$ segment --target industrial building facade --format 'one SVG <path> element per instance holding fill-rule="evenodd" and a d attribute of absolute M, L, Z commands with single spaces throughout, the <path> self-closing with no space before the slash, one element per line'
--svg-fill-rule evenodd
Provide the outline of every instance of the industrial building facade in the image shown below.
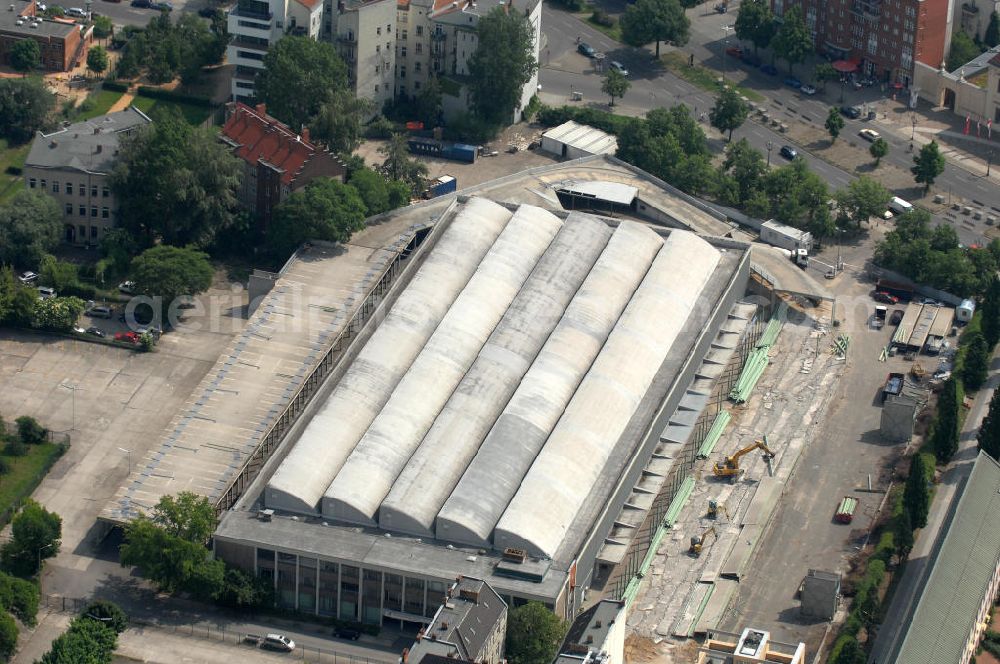
<path fill-rule="evenodd" d="M 565 617 L 574 616 L 588 587 L 603 592 L 608 570 L 594 578 L 601 559 L 628 566 L 628 537 L 611 533 L 622 523 L 622 511 L 644 503 L 650 475 L 659 476 L 666 500 L 690 466 L 679 452 L 694 429 L 708 398 L 698 396 L 725 375 L 730 362 L 739 362 L 731 346 L 720 355 L 716 343 L 734 324 L 733 311 L 746 289 L 750 255 L 744 243 L 574 213 L 555 214 L 529 205 L 506 206 L 473 197 L 456 203 L 441 217 L 374 317 L 235 507 L 223 514 L 214 542 L 217 556 L 274 582 L 279 606 L 347 620 L 427 624 L 457 574 L 484 579 L 512 606 L 536 599 Z"/>

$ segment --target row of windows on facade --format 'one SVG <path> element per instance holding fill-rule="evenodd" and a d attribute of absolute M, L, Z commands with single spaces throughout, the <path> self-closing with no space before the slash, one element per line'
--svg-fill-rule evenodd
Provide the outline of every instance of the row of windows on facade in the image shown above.
<path fill-rule="evenodd" d="M 258 548 L 256 556 L 256 575 L 274 583 L 277 604 L 281 608 L 334 617 L 348 621 L 358 621 L 370 624 L 380 624 L 385 611 L 393 611 L 431 618 L 445 598 L 447 583 L 374 570 L 266 549 Z M 520 598 L 504 596 L 509 606 L 519 606 L 527 601 Z"/>
<path fill-rule="evenodd" d="M 33 189 L 37 188 L 44 189 L 48 188 L 48 184 L 46 179 L 37 180 L 31 177 L 28 181 L 29 188 Z M 60 193 L 60 182 L 53 180 L 51 183 L 51 193 Z M 69 195 L 73 194 L 73 182 L 65 182 L 65 193 Z M 77 190 L 80 196 L 86 196 L 86 184 L 80 183 Z M 106 198 L 110 196 L 110 191 L 108 186 L 102 186 L 101 191 L 102 197 Z M 91 185 L 90 190 L 91 197 L 98 197 L 98 185 Z"/>
<path fill-rule="evenodd" d="M 100 207 L 100 217 L 104 219 L 110 219 L 110 209 L 106 206 Z M 74 209 L 74 205 L 71 203 L 65 203 L 65 214 L 68 216 L 73 215 Z M 85 217 L 87 216 L 87 205 L 78 205 L 78 216 Z M 90 206 L 90 216 L 94 218 L 98 217 L 98 206 Z"/>
<path fill-rule="evenodd" d="M 82 242 L 87 239 L 87 227 L 83 225 L 78 225 L 74 240 Z M 97 226 L 92 225 L 90 228 L 90 239 L 96 241 L 98 237 L 99 230 Z M 72 225 L 68 225 L 66 230 L 72 231 Z M 67 240 L 72 240 L 68 233 Z"/>

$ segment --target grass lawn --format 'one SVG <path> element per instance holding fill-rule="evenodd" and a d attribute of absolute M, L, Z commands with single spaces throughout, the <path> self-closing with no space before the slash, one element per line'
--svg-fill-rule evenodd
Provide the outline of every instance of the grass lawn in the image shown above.
<path fill-rule="evenodd" d="M 668 70 L 692 84 L 705 90 L 714 93 L 719 92 L 719 81 L 721 74 L 711 69 L 697 65 L 688 66 L 688 57 L 681 52 L 673 51 L 661 55 L 661 61 Z M 755 91 L 739 86 L 735 86 L 738 92 L 754 102 L 762 102 L 766 99 Z"/>
<path fill-rule="evenodd" d="M 0 476 L 0 523 L 6 524 L 12 515 L 13 510 L 20 501 L 29 496 L 38 485 L 46 472 L 63 452 L 62 446 L 54 443 L 44 443 L 39 445 L 27 445 L 28 453 L 22 457 L 0 456 L 9 467 L 9 471 Z"/>
<path fill-rule="evenodd" d="M 152 112 L 154 108 L 165 109 L 169 107 L 174 107 L 178 109 L 188 123 L 194 126 L 198 126 L 208 118 L 212 113 L 213 109 L 184 103 L 161 100 L 139 95 L 134 98 L 132 105 L 144 113 L 148 115 Z"/>
<path fill-rule="evenodd" d="M 14 147 L 9 146 L 5 139 L 0 139 L 0 204 L 8 201 L 24 186 L 21 176 L 8 174 L 6 169 L 11 166 L 22 168 L 31 146 L 30 142 Z"/>
<path fill-rule="evenodd" d="M 123 93 L 119 92 L 101 89 L 98 89 L 91 92 L 80 106 L 78 115 L 75 116 L 74 121 L 83 121 L 106 114 L 111 107 L 122 97 Z"/>

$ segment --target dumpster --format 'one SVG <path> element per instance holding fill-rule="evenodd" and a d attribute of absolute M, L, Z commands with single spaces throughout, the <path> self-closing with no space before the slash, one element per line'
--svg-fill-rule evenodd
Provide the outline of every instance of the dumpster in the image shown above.
<path fill-rule="evenodd" d="M 848 524 L 852 522 L 854 513 L 858 504 L 858 499 L 846 495 L 839 504 L 834 519 L 839 523 Z"/>

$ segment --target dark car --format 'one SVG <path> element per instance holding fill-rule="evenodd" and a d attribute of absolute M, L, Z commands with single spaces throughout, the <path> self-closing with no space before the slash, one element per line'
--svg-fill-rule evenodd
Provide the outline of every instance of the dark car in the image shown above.
<path fill-rule="evenodd" d="M 149 8 L 153 6 L 151 0 L 131 0 L 131 7 L 144 8 Z"/>
<path fill-rule="evenodd" d="M 210 7 L 205 7 L 198 10 L 198 14 L 202 17 L 211 19 L 217 16 L 221 16 L 222 12 L 218 9 Z"/>
<path fill-rule="evenodd" d="M 847 117 L 853 119 L 858 119 L 861 114 L 860 110 L 856 107 L 850 106 L 842 106 L 840 109 L 841 113 Z"/>
<path fill-rule="evenodd" d="M 795 77 L 790 76 L 784 79 L 784 84 L 794 89 L 800 89 L 802 86 L 802 82 Z"/>
<path fill-rule="evenodd" d="M 173 9 L 173 5 L 168 2 L 157 2 L 152 5 L 156 10 L 164 12 L 171 12 Z"/>
<path fill-rule="evenodd" d="M 777 68 L 769 64 L 765 64 L 760 67 L 760 70 L 767 75 L 776 75 L 778 72 Z"/>
<path fill-rule="evenodd" d="M 578 46 L 578 52 L 584 55 L 589 58 L 593 58 L 597 55 L 595 49 L 585 42 L 581 42 Z"/>
<path fill-rule="evenodd" d="M 339 626 L 334 629 L 334 636 L 342 639 L 357 640 L 360 638 L 361 632 L 357 629 L 351 627 Z"/>
<path fill-rule="evenodd" d="M 739 47 L 730 47 L 725 49 L 726 55 L 734 58 L 741 59 L 743 55 L 743 50 Z"/>
<path fill-rule="evenodd" d="M 887 292 L 883 291 L 879 291 L 873 295 L 873 299 L 877 302 L 894 305 L 899 303 L 899 298 Z"/>
<path fill-rule="evenodd" d="M 103 338 L 106 336 L 105 332 L 98 328 L 94 327 L 90 327 L 85 330 L 86 334 L 101 338 Z"/>
<path fill-rule="evenodd" d="M 760 67 L 762 63 L 761 59 L 757 56 L 751 53 L 743 56 L 742 61 L 746 64 L 752 67 Z"/>
<path fill-rule="evenodd" d="M 794 160 L 798 155 L 796 150 L 792 146 L 784 145 L 780 150 L 780 155 L 785 158 L 789 160 Z"/>
<path fill-rule="evenodd" d="M 890 317 L 889 322 L 890 325 L 898 325 L 901 321 L 903 317 L 904 313 L 902 309 L 894 310 Z"/>

